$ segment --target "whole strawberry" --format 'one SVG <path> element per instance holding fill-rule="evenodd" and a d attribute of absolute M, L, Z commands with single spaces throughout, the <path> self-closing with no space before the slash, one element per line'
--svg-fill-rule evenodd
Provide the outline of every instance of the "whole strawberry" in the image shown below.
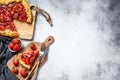
<path fill-rule="evenodd" d="M 32 50 L 36 50 L 36 47 L 34 43 L 32 43 L 31 42 L 30 47 Z"/>
<path fill-rule="evenodd" d="M 10 49 L 13 49 L 14 45 L 13 43 L 10 43 L 9 46 Z"/>
<path fill-rule="evenodd" d="M 17 44 L 19 44 L 19 39 L 18 38 L 14 38 L 12 41 L 12 43 Z"/>
<path fill-rule="evenodd" d="M 15 51 L 20 49 L 20 44 L 15 44 L 13 48 L 14 51 L 15 49 Z"/>
<path fill-rule="evenodd" d="M 20 75 L 24 77 L 28 76 L 27 75 L 27 73 L 26 69 L 23 69 L 20 71 Z"/>
<path fill-rule="evenodd" d="M 14 59 L 13 62 L 13 63 L 16 67 L 17 65 L 18 67 L 19 61 Z"/>
<path fill-rule="evenodd" d="M 13 67 L 11 71 L 16 74 L 19 72 L 17 68 Z"/>

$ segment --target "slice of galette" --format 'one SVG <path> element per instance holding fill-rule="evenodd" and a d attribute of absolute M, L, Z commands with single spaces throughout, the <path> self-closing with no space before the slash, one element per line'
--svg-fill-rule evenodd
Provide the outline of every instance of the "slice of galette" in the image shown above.
<path fill-rule="evenodd" d="M 35 61 L 39 55 L 39 51 L 35 50 L 36 51 L 31 51 L 27 52 L 29 51 L 18 54 L 18 58 L 21 65 L 27 69 L 30 70 L 32 66 L 33 66 Z"/>

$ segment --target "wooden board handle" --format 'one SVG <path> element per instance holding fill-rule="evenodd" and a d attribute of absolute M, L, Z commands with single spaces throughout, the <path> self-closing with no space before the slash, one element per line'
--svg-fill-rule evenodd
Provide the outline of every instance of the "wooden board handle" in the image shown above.
<path fill-rule="evenodd" d="M 43 51 L 48 47 L 54 42 L 54 37 L 52 36 L 48 36 L 48 38 L 42 43 L 42 47 L 41 50 Z"/>

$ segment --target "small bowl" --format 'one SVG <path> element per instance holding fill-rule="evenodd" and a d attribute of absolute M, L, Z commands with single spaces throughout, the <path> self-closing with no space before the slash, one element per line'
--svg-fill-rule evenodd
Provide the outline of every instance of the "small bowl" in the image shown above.
<path fill-rule="evenodd" d="M 20 44 L 19 42 L 20 46 L 19 50 L 16 50 L 16 51 L 9 48 L 9 45 L 8 48 L 10 52 L 17 52 L 22 48 L 22 44 L 21 39 L 18 38 L 20 42 Z M 11 43 L 11 42 L 10 41 L 10 43 Z"/>

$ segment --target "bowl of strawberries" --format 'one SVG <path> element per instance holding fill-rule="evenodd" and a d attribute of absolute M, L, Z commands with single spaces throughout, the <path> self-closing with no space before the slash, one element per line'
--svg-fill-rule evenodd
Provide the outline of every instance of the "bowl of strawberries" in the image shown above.
<path fill-rule="evenodd" d="M 22 47 L 22 44 L 20 39 L 18 38 L 13 38 L 11 42 L 9 43 L 8 48 L 11 52 L 15 52 L 19 51 Z"/>

